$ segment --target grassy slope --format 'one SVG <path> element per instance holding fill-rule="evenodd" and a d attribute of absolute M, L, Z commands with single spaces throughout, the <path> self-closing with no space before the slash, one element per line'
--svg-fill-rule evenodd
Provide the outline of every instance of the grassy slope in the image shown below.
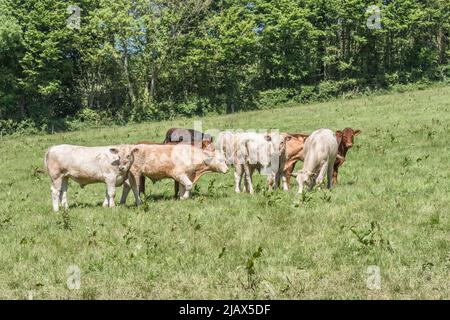
<path fill-rule="evenodd" d="M 83 189 L 71 181 L 69 189 L 70 218 L 52 213 L 48 176 L 33 173 L 33 167 L 42 167 L 42 159 L 47 146 L 63 143 L 98 145 L 134 142 L 141 139 L 160 141 L 167 128 L 173 126 L 193 127 L 193 120 L 186 120 L 100 129 L 71 133 L 1 140 L 0 213 L 0 298 L 26 298 L 30 293 L 36 298 L 377 298 L 449 298 L 450 245 L 449 184 L 450 86 L 430 90 L 362 98 L 273 110 L 204 118 L 204 129 L 217 128 L 277 128 L 281 130 L 308 132 L 320 127 L 339 129 L 349 126 L 363 130 L 340 173 L 340 184 L 331 193 L 316 191 L 301 205 L 293 190 L 288 193 L 279 192 L 269 195 L 262 190 L 254 196 L 234 194 L 232 172 L 227 175 L 211 174 L 203 176 L 193 199 L 182 202 L 172 200 L 172 183 L 168 180 L 146 187 L 154 193 L 148 207 L 134 208 L 130 196 L 127 206 L 109 210 L 101 208 L 105 185 L 91 185 Z M 381 268 L 381 290 L 370 290 L 366 287 L 367 269 L 372 264 Z M 66 270 L 70 264 L 81 268 L 81 290 L 68 290 Z M 245 267 L 247 260 L 260 246 L 263 250 L 261 257 L 256 259 L 253 276 L 249 277 Z M 360 242 L 352 230 L 361 235 L 370 229 L 372 220 L 380 226 Z M 265 189 L 264 177 L 257 176 L 255 185 Z M 63 228 L 68 223 L 72 230 Z"/>

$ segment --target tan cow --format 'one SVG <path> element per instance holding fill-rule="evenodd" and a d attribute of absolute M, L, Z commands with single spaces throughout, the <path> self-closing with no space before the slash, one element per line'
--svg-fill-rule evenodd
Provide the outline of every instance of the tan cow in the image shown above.
<path fill-rule="evenodd" d="M 124 185 L 121 203 L 125 203 L 131 187 L 134 192 L 136 206 L 142 203 L 139 197 L 139 189 L 140 177 L 143 175 L 155 182 L 162 179 L 170 178 L 175 180 L 179 185 L 180 192 L 179 193 L 180 199 L 187 199 L 191 190 L 200 177 L 207 172 L 215 172 L 226 173 L 228 168 L 222 155 L 218 152 L 202 149 L 186 144 L 176 144 L 148 145 L 142 144 L 137 146 L 138 150 L 135 155 L 135 160 L 130 170 L 129 179 Z"/>
<path fill-rule="evenodd" d="M 290 186 L 290 179 L 294 170 L 296 164 L 299 160 L 302 161 L 304 160 L 304 145 L 306 138 L 310 135 L 299 133 L 288 133 L 292 138 L 286 142 L 286 160 L 282 177 L 283 190 L 288 190 Z"/>
<path fill-rule="evenodd" d="M 68 183 L 68 179 L 70 178 L 79 183 L 81 187 L 93 183 L 104 182 L 107 186 L 106 195 L 103 204 L 104 207 L 115 207 L 115 188 L 122 185 L 127 178 L 129 170 L 134 160 L 134 155 L 137 150 L 133 145 L 123 145 L 99 147 L 88 147 L 69 145 L 59 145 L 49 148 L 45 155 L 44 161 L 52 182 L 52 187 L 51 185 L 53 209 L 56 213 L 59 209 L 60 202 L 64 209 L 68 209 L 67 195 Z"/>
<path fill-rule="evenodd" d="M 187 138 L 186 140 L 181 140 L 180 142 L 174 141 L 166 141 L 162 143 L 153 142 L 147 141 L 140 141 L 136 144 L 157 145 L 170 144 L 174 145 L 179 144 L 190 144 L 197 147 L 214 152 L 215 148 L 215 147 L 211 140 L 207 140 L 195 141 L 193 140 L 189 143 Z M 145 177 L 143 174 L 140 178 L 139 185 L 139 194 L 145 194 Z M 174 197 L 177 198 L 179 193 L 179 185 L 175 180 L 174 191 Z"/>
<path fill-rule="evenodd" d="M 310 191 L 316 183 L 320 184 L 323 180 L 326 172 L 328 179 L 327 188 L 332 188 L 332 180 L 333 166 L 337 156 L 338 146 L 335 135 L 330 129 L 318 129 L 311 134 L 306 140 L 304 147 L 304 162 L 302 168 L 297 175 L 297 179 L 299 186 L 298 194 L 302 194 L 303 190 L 304 183 L 308 184 Z"/>

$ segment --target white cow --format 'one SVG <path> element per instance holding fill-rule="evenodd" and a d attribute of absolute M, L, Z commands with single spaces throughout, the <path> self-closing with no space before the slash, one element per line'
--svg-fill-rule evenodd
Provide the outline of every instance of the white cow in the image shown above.
<path fill-rule="evenodd" d="M 332 183 L 333 166 L 337 155 L 338 146 L 334 132 L 328 129 L 318 129 L 311 134 L 306 140 L 304 147 L 304 160 L 302 168 L 297 175 L 297 181 L 299 185 L 298 193 L 301 194 L 303 191 L 303 187 L 305 183 L 309 186 L 310 191 L 316 183 L 319 184 L 323 181 L 326 171 L 328 180 L 327 183 L 327 187 L 331 189 Z"/>
<path fill-rule="evenodd" d="M 224 131 L 219 133 L 216 140 L 215 149 L 222 153 L 226 160 L 227 164 L 234 164 L 235 162 L 235 138 L 236 134 L 230 131 Z"/>
<path fill-rule="evenodd" d="M 228 131 L 220 133 L 217 140 L 217 150 L 219 150 L 225 155 L 227 162 L 235 165 L 235 193 L 241 193 L 241 183 L 244 175 L 244 186 L 245 190 L 253 195 L 252 176 L 255 169 L 267 175 L 268 182 L 270 190 L 277 187 L 284 166 L 286 143 L 290 136 L 286 134 L 271 133 L 267 134 L 252 132 L 248 132 L 232 133 Z"/>
<path fill-rule="evenodd" d="M 64 209 L 68 208 L 67 196 L 68 180 L 70 178 L 79 183 L 81 187 L 89 184 L 101 182 L 106 183 L 107 187 L 105 199 L 103 203 L 103 207 L 115 207 L 114 199 L 116 187 L 122 185 L 127 178 L 129 170 L 134 160 L 134 153 L 138 150 L 132 145 L 124 145 L 97 147 L 87 147 L 71 145 L 58 145 L 49 148 L 45 155 L 45 163 L 52 182 L 51 189 L 53 208 L 55 212 L 59 210 L 59 202 Z"/>

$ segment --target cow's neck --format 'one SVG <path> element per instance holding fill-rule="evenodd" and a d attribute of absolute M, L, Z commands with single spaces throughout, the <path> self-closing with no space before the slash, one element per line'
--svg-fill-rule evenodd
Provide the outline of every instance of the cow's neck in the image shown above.
<path fill-rule="evenodd" d="M 204 166 L 196 170 L 195 175 L 193 182 L 195 184 L 203 174 L 207 172 L 211 172 L 211 170 L 206 166 Z"/>
<path fill-rule="evenodd" d="M 346 157 L 346 153 L 348 152 L 348 148 L 346 147 L 345 147 L 344 143 L 340 143 L 338 149 L 338 154 L 344 158 Z"/>

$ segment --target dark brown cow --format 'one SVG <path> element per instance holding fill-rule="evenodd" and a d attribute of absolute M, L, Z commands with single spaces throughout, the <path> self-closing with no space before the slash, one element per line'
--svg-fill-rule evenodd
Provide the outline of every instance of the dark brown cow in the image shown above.
<path fill-rule="evenodd" d="M 166 132 L 166 136 L 164 142 L 164 143 L 171 142 L 183 142 L 192 144 L 197 141 L 206 141 L 213 142 L 213 139 L 211 135 L 200 132 L 193 129 L 175 128 L 171 128 Z"/>
<path fill-rule="evenodd" d="M 332 181 L 334 186 L 335 184 L 336 186 L 339 167 L 342 166 L 345 161 L 346 155 L 348 151 L 353 145 L 354 141 L 353 137 L 359 135 L 361 132 L 361 130 L 354 130 L 348 127 L 341 131 L 340 130 L 336 131 L 336 138 L 338 145 L 338 154 L 334 164 L 333 177 Z"/>

